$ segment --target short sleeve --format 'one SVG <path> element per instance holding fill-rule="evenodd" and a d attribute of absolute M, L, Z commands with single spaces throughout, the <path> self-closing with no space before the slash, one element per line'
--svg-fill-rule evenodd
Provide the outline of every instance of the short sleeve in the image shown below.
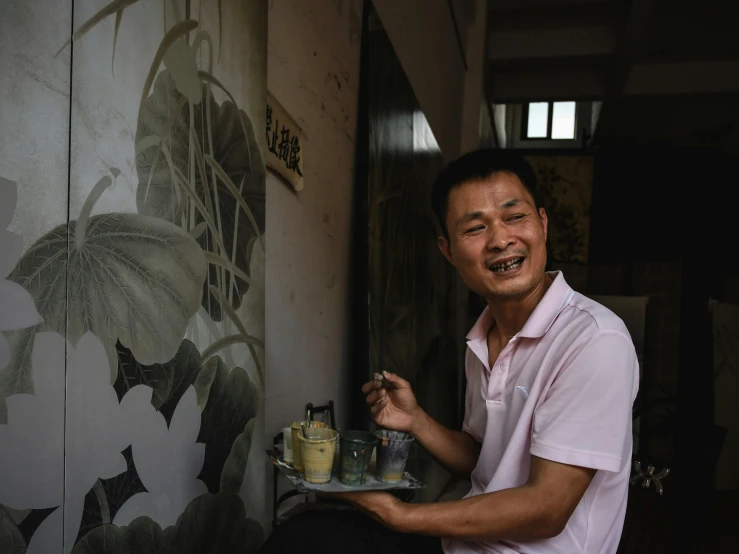
<path fill-rule="evenodd" d="M 575 347 L 563 364 L 542 402 L 535 411 L 531 447 L 531 455 L 558 462 L 617 473 L 622 467 L 626 441 L 632 441 L 632 408 L 638 384 L 638 364 L 634 347 L 628 335 L 612 330 L 599 330 Z"/>

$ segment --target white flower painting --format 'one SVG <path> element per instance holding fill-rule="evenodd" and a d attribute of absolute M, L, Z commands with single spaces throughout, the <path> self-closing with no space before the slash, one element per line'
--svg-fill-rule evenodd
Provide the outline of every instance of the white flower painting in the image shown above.
<path fill-rule="evenodd" d="M 89 332 L 81 338 L 76 347 L 66 343 L 62 336 L 51 331 L 36 334 L 32 357 L 32 374 L 36 389 L 34 395 L 18 394 L 8 398 L 8 424 L 0 427 L 0 475 L 13 475 L 13 480 L 3 479 L 0 488 L 0 503 L 17 509 L 64 507 L 64 518 L 58 508 L 42 523 L 29 544 L 28 554 L 52 552 L 62 541 L 62 531 L 65 537 L 65 552 L 70 552 L 80 524 L 85 496 L 99 478 L 108 479 L 126 471 L 126 463 L 120 452 L 131 442 L 131 421 L 123 415 L 145 410 L 150 403 L 150 395 L 129 393 L 120 404 L 115 392 L 109 381 L 108 362 L 104 348 L 98 339 Z M 67 370 L 65 379 L 65 348 Z"/>
<path fill-rule="evenodd" d="M 201 413 L 198 405 L 194 386 L 190 386 L 180 400 L 168 428 L 163 415 L 151 406 L 151 388 L 140 385 L 130 391 L 124 399 L 141 390 L 142 399 L 149 406 L 143 410 L 133 412 L 128 420 L 131 425 L 131 438 L 135 465 L 142 482 L 148 492 L 141 492 L 129 498 L 116 514 L 113 523 L 119 526 L 129 525 L 136 517 L 148 516 L 163 528 L 174 525 L 191 500 L 208 491 L 206 485 L 197 478 L 202 468 L 205 454 L 205 444 L 195 442 L 200 430 Z"/>
<path fill-rule="evenodd" d="M 21 236 L 6 229 L 12 221 L 17 201 L 17 183 L 0 176 L 0 304 L 1 308 L 0 313 L 0 372 L 6 367 L 10 360 L 10 347 L 2 332 L 23 329 L 37 325 L 42 321 L 37 311 L 31 296 L 23 287 L 6 279 L 21 258 L 23 243 Z"/>

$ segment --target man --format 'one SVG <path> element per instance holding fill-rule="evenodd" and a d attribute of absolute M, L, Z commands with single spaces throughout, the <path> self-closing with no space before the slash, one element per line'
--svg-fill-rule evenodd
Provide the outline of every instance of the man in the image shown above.
<path fill-rule="evenodd" d="M 392 373 L 363 386 L 376 425 L 411 433 L 422 447 L 451 472 L 471 477 L 471 490 L 464 499 L 427 504 L 406 504 L 385 492 L 349 492 L 340 496 L 372 517 L 383 532 L 368 526 L 398 553 L 416 538 L 428 549 L 450 553 L 566 553 L 609 554 L 617 551 L 625 514 L 632 442 L 631 411 L 638 387 L 638 365 L 634 346 L 622 321 L 606 308 L 571 290 L 560 272 L 546 273 L 547 214 L 535 201 L 535 174 L 525 159 L 509 151 L 491 150 L 469 153 L 448 166 L 435 183 L 432 200 L 443 234 L 438 239 L 439 248 L 470 289 L 485 298 L 487 306 L 468 335 L 465 361 L 467 381 L 465 418 L 461 432 L 448 429 L 432 419 L 418 406 L 408 383 Z M 346 527 L 355 530 L 363 526 L 354 519 Z M 346 543 L 344 552 L 356 551 Z"/>

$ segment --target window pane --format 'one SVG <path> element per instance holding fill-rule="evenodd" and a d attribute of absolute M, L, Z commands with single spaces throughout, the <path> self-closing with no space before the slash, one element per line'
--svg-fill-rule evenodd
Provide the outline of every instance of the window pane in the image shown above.
<path fill-rule="evenodd" d="M 548 102 L 536 102 L 534 103 L 529 103 L 528 105 L 527 138 L 547 138 L 548 116 Z"/>
<path fill-rule="evenodd" d="M 575 124 L 576 102 L 553 102 L 552 139 L 575 139 Z"/>
<path fill-rule="evenodd" d="M 439 152 L 440 150 L 433 133 L 422 110 L 416 110 L 413 114 L 413 152 Z"/>

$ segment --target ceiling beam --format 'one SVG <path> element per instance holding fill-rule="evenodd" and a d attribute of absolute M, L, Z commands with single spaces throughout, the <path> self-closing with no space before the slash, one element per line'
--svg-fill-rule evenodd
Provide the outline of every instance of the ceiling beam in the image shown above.
<path fill-rule="evenodd" d="M 551 7 L 594 4 L 602 4 L 615 3 L 614 0 L 488 0 L 488 9 L 491 11 L 498 10 L 521 9 L 547 7 Z"/>
<path fill-rule="evenodd" d="M 531 60 L 543 59 L 606 56 L 614 55 L 618 46 L 619 32 L 626 19 L 627 11 L 624 4 L 601 4 L 594 6 L 567 6 L 556 8 L 525 9 L 489 12 L 488 19 L 489 40 L 488 49 L 488 57 L 497 64 L 505 64 Z"/>
<path fill-rule="evenodd" d="M 606 95 L 605 83 L 608 74 L 606 68 L 590 67 L 540 67 L 525 70 L 518 68 L 495 67 L 489 70 L 487 91 L 490 101 L 497 104 L 539 101 L 580 100 L 602 100 Z M 658 63 L 637 63 L 632 67 L 621 97 L 632 96 L 718 94 L 739 92 L 739 61 L 714 61 L 710 62 Z"/>
<path fill-rule="evenodd" d="M 516 60 L 495 60 L 489 61 L 489 68 L 498 70 L 498 68 L 523 70 L 535 70 L 539 68 L 557 69 L 576 68 L 610 67 L 613 59 L 613 55 L 602 55 L 594 56 L 577 55 L 573 56 L 532 58 Z"/>
<path fill-rule="evenodd" d="M 516 103 L 533 101 L 588 100 L 593 100 L 602 98 L 605 92 L 604 84 L 606 79 L 606 69 L 597 67 L 542 67 L 525 70 L 501 68 L 496 68 L 489 73 L 488 80 L 488 90 L 492 103 Z"/>
<path fill-rule="evenodd" d="M 604 100 L 602 124 L 619 117 L 618 100 L 624 96 L 728 93 L 739 92 L 739 60 L 729 52 L 725 57 L 720 52 L 712 58 L 660 55 L 645 52 L 646 43 L 654 29 L 652 14 L 656 8 L 657 0 L 634 0 L 628 4 L 621 3 L 606 10 L 616 16 L 622 27 L 620 32 L 613 31 L 618 25 L 605 28 L 607 21 L 598 18 L 600 12 L 591 10 L 591 15 L 580 17 L 582 25 L 578 27 L 566 17 L 556 25 L 546 26 L 542 22 L 550 18 L 535 13 L 529 23 L 537 28 L 528 30 L 520 14 L 521 3 L 515 2 L 516 9 L 503 16 L 498 12 L 490 13 L 490 20 L 498 23 L 488 37 L 487 92 L 492 103 L 515 103 L 542 100 Z"/>
<path fill-rule="evenodd" d="M 739 61 L 715 61 L 713 62 L 662 63 L 647 63 L 634 65 L 630 73 L 624 92 L 628 95 L 653 95 L 723 93 L 739 92 Z"/>
<path fill-rule="evenodd" d="M 528 29 L 505 31 L 496 31 L 490 34 L 488 49 L 489 58 L 493 63 L 514 60 L 538 59 L 581 56 L 598 56 L 615 54 L 618 43 L 618 34 L 612 25 L 592 25 L 590 26 L 540 30 L 535 33 Z"/>

